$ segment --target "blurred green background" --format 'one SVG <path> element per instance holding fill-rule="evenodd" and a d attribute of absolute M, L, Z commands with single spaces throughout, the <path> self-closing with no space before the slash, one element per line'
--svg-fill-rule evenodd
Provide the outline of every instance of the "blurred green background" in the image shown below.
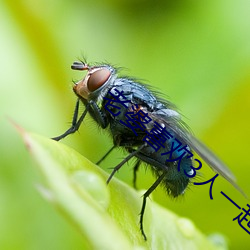
<path fill-rule="evenodd" d="M 250 89 L 250 1 L 245 0 L 197 1 L 159 1 L 133 0 L 79 1 L 39 0 L 35 1 L 0 1 L 0 10 L 0 155 L 0 249 L 81 249 L 82 237 L 57 211 L 40 196 L 35 187 L 40 178 L 18 134 L 8 120 L 8 116 L 26 129 L 50 137 L 59 135 L 69 127 L 76 99 L 72 91 L 72 81 L 82 78 L 82 73 L 70 70 L 71 63 L 84 54 L 90 62 L 107 61 L 113 64 L 127 68 L 123 73 L 145 80 L 170 98 L 180 109 L 192 131 L 226 162 L 235 174 L 241 187 L 250 197 L 249 170 L 249 148 L 250 134 L 249 129 Z M 183 198 L 174 200 L 166 196 L 163 189 L 159 188 L 152 196 L 156 201 L 182 216 L 191 218 L 197 226 L 206 234 L 217 232 L 224 234 L 230 241 L 230 249 L 250 249 L 250 236 L 233 220 L 241 211 L 220 194 L 221 189 L 240 206 L 246 208 L 248 201 L 221 177 L 216 180 L 213 190 L 214 200 L 209 200 L 209 186 L 191 186 Z M 79 132 L 67 138 L 62 142 L 72 147 L 95 163 L 109 149 L 112 143 L 106 133 L 97 129 L 92 120 L 88 117 Z M 139 187 L 147 189 L 154 179 L 149 171 L 142 168 L 139 173 Z M 102 165 L 107 171 L 125 156 L 122 151 L 116 150 Z M 132 163 L 119 171 L 117 177 L 130 184 L 132 183 Z M 197 180 L 205 181 L 215 174 L 203 163 L 202 176 Z"/>

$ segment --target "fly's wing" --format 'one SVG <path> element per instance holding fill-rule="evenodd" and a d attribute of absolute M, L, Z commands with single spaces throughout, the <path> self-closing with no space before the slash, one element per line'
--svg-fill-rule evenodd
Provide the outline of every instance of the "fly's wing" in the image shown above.
<path fill-rule="evenodd" d="M 153 120 L 161 123 L 165 126 L 167 130 L 173 131 L 175 135 L 179 137 L 205 161 L 213 170 L 222 176 L 236 188 L 240 192 L 247 198 L 247 197 L 241 189 L 236 183 L 236 179 L 232 172 L 228 168 L 218 157 L 201 142 L 192 135 L 185 126 L 185 125 L 181 120 L 179 114 L 175 111 L 168 109 L 164 109 L 162 110 L 150 113 L 150 116 Z"/>

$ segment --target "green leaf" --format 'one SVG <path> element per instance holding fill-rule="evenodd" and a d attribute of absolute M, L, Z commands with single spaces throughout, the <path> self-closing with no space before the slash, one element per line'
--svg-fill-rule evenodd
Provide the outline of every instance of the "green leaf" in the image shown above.
<path fill-rule="evenodd" d="M 182 218 L 158 205 L 150 199 L 148 199 L 144 219 L 144 227 L 148 240 L 144 241 L 139 228 L 139 213 L 141 208 L 143 192 L 139 192 L 118 180 L 114 176 L 109 185 L 106 185 L 108 174 L 85 158 L 74 150 L 56 141 L 23 131 L 19 128 L 25 143 L 30 153 L 35 160 L 45 179 L 46 187 L 39 185 L 39 190 L 48 201 L 54 204 L 57 209 L 80 231 L 84 239 L 85 244 L 82 249 L 108 249 L 106 250 L 152 249 L 226 249 L 224 244 L 214 245 L 206 236 L 201 233 L 189 219 Z"/>

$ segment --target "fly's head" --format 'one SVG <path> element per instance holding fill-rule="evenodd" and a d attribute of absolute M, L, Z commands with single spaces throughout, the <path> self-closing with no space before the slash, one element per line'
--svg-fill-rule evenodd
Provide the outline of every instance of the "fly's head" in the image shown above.
<path fill-rule="evenodd" d="M 84 70 L 88 71 L 86 75 L 83 79 L 76 83 L 73 89 L 76 95 L 86 100 L 97 98 L 103 88 L 111 83 L 116 74 L 115 73 L 115 69 L 112 67 L 108 65 L 94 66 L 89 66 L 88 64 L 81 62 L 74 62 L 71 67 L 72 69 L 77 70 Z"/>

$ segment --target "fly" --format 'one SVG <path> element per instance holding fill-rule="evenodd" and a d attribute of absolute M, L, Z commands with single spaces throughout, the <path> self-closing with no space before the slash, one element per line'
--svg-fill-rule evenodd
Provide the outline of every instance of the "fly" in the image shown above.
<path fill-rule="evenodd" d="M 125 148 L 128 154 L 122 162 L 115 167 L 107 181 L 108 184 L 115 173 L 128 161 L 134 157 L 137 159 L 134 168 L 134 187 L 136 180 L 136 172 L 142 163 L 146 163 L 150 167 L 157 178 L 156 180 L 143 196 L 143 201 L 140 216 L 140 229 L 145 240 L 146 240 L 146 235 L 143 228 L 143 219 L 147 198 L 159 184 L 163 185 L 170 196 L 176 197 L 184 193 L 187 187 L 191 182 L 196 173 L 201 167 L 201 162 L 197 160 L 199 167 L 195 168 L 191 166 L 194 163 L 192 149 L 216 172 L 221 175 L 237 189 L 242 192 L 236 183 L 235 177 L 229 169 L 204 145 L 191 134 L 181 119 L 180 114 L 176 111 L 175 106 L 171 103 L 158 97 L 153 91 L 149 90 L 148 86 L 127 77 L 118 77 L 116 69 L 108 64 L 90 66 L 84 62 L 74 62 L 71 67 L 74 70 L 80 70 L 87 71 L 87 75 L 73 86 L 73 90 L 78 98 L 76 104 L 71 127 L 63 134 L 52 139 L 58 141 L 78 130 L 88 112 L 98 125 L 103 129 L 108 129 L 113 139 L 113 146 L 98 163 L 98 164 L 108 156 L 114 148 L 119 147 Z M 79 117 L 79 109 L 80 101 L 85 107 L 84 111 Z M 167 160 L 166 155 L 170 157 Z"/>

